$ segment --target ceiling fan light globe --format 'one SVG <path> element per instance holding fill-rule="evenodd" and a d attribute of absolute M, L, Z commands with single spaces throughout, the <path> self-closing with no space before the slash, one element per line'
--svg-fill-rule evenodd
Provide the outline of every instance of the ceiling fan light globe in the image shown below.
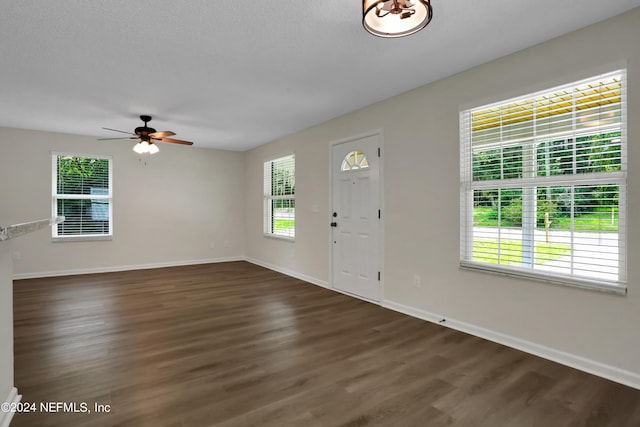
<path fill-rule="evenodd" d="M 142 147 L 143 153 L 149 153 L 150 149 L 150 145 L 148 141 L 143 141 L 140 143 Z"/>
<path fill-rule="evenodd" d="M 157 145 L 152 143 L 152 144 L 149 145 L 149 149 L 148 150 L 149 154 L 154 154 L 160 151 Z"/>
<path fill-rule="evenodd" d="M 144 153 L 144 149 L 141 143 L 134 144 L 133 151 L 139 154 L 143 154 Z"/>

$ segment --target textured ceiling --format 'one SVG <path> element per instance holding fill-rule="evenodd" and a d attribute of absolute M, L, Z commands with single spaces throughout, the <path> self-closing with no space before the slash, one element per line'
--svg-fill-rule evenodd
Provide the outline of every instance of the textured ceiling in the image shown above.
<path fill-rule="evenodd" d="M 194 141 L 197 147 L 245 150 L 422 85 L 640 6 L 640 0 L 483 0 L 433 0 L 434 18 L 428 27 L 417 34 L 399 39 L 380 39 L 365 32 L 361 25 L 361 0 L 295 0 L 228 2 L 216 0 L 56 0 L 0 0 L 0 126 L 71 133 L 101 137 L 118 136 L 100 128 L 107 127 L 131 131 L 140 124 L 139 114 L 155 116 L 150 125 L 159 130 L 173 130 L 178 138 Z"/>

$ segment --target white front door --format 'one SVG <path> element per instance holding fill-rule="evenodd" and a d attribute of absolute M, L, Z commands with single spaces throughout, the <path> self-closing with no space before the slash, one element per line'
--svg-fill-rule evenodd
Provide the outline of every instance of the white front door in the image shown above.
<path fill-rule="evenodd" d="M 381 135 L 373 135 L 334 145 L 332 149 L 332 282 L 336 289 L 375 301 L 381 301 L 381 292 L 379 260 L 380 254 L 380 210 L 380 182 L 379 177 L 380 163 L 379 152 Z"/>

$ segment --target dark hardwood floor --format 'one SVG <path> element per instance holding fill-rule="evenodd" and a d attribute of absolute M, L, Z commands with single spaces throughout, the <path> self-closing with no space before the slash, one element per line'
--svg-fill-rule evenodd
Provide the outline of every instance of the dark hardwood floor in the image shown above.
<path fill-rule="evenodd" d="M 15 323 L 15 382 L 26 403 L 59 402 L 86 404 L 91 413 L 41 412 L 16 414 L 11 426 L 146 426 L 175 427 L 198 426 L 527 426 L 640 426 L 640 391 L 444 327 L 410 317 L 243 262 L 67 277 L 15 281 L 14 303 Z M 109 405 L 110 413 L 96 413 L 94 404 Z"/>

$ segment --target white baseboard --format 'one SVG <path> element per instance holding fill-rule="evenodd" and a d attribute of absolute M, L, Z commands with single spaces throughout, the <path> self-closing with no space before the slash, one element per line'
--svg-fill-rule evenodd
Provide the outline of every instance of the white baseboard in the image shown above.
<path fill-rule="evenodd" d="M 245 260 L 244 256 L 235 256 L 233 257 L 226 257 L 206 259 L 178 261 L 144 264 L 128 265 L 109 267 L 102 267 L 82 269 L 64 270 L 30 273 L 26 273 L 14 274 L 13 280 L 63 276 L 113 272 L 170 267 L 193 265 L 239 261 Z"/>
<path fill-rule="evenodd" d="M 532 342 L 490 330 L 471 324 L 442 316 L 391 301 L 387 300 L 380 304 L 386 308 L 463 332 L 538 356 L 573 368 L 635 388 L 640 390 L 640 374 L 618 368 L 576 355 L 568 353 Z"/>
<path fill-rule="evenodd" d="M 15 404 L 19 403 L 22 397 L 23 396 L 19 395 L 17 390 L 14 386 L 10 391 L 9 394 L 5 400 L 3 400 L 3 403 Z M 0 411 L 0 427 L 8 427 L 13 417 L 14 412 L 6 412 Z"/>
<path fill-rule="evenodd" d="M 274 271 L 317 285 L 326 288 L 331 289 L 328 282 L 291 270 L 283 268 L 282 267 L 249 257 L 244 257 L 244 260 L 251 263 Z"/>

